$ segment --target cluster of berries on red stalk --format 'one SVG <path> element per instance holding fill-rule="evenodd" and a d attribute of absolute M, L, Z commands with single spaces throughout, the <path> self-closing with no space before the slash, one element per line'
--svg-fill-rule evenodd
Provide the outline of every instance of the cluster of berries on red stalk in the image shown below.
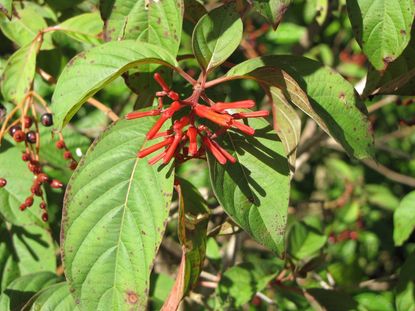
<path fill-rule="evenodd" d="M 33 183 L 30 189 L 30 194 L 20 206 L 22 212 L 33 205 L 35 195 L 42 200 L 39 206 L 42 211 L 42 220 L 46 222 L 48 219 L 47 207 L 42 188 L 43 185 L 48 184 L 52 188 L 58 189 L 64 187 L 60 180 L 52 179 L 42 171 L 42 166 L 39 160 L 40 142 L 39 121 L 44 127 L 49 127 L 53 125 L 53 117 L 49 110 L 40 116 L 40 120 L 38 120 L 33 104 L 29 101 L 25 108 L 21 109 L 22 115 L 13 122 L 7 127 L 9 121 L 18 110 L 19 106 L 12 111 L 4 123 L 0 137 L 1 138 L 4 132 L 8 131 L 9 135 L 13 138 L 16 143 L 25 143 L 25 150 L 22 155 L 22 160 L 27 163 L 28 169 L 33 173 L 34 177 Z M 70 161 L 69 167 L 75 170 L 77 163 L 71 153 L 67 148 L 64 142 L 62 134 L 59 133 L 60 139 L 56 144 L 57 149 L 64 149 L 63 157 Z M 6 178 L 0 178 L 0 188 L 4 187 L 8 184 Z M 32 115 L 29 115 L 28 111 L 31 106 Z"/>
<path fill-rule="evenodd" d="M 210 152 L 217 160 L 220 164 L 225 165 L 228 161 L 235 164 L 236 160 L 230 153 L 217 143 L 216 138 L 225 133 L 230 129 L 236 129 L 248 135 L 254 135 L 255 129 L 238 120 L 249 118 L 264 117 L 269 115 L 269 111 L 243 112 L 238 112 L 232 113 L 232 109 L 247 109 L 255 107 L 255 102 L 251 100 L 245 100 L 234 102 L 221 102 L 213 103 L 210 99 L 205 96 L 201 96 L 200 92 L 186 99 L 181 100 L 178 94 L 170 89 L 166 83 L 157 72 L 154 76 L 155 81 L 161 86 L 162 91 L 156 93 L 158 100 L 158 108 L 150 111 L 140 111 L 127 114 L 126 118 L 130 120 L 148 116 L 161 116 L 149 131 L 145 137 L 149 140 L 162 137 L 164 140 L 138 152 L 138 157 L 142 158 L 163 148 L 163 151 L 149 160 L 149 164 L 154 164 L 161 160 L 165 164 L 169 163 L 173 157 L 177 161 L 182 162 L 192 158 L 204 158 L 206 151 Z M 188 114 L 173 121 L 171 128 L 163 132 L 159 132 L 163 125 L 168 119 L 172 119 L 175 114 L 186 107 L 191 110 Z M 207 120 L 219 126 L 214 132 L 205 124 L 199 122 L 203 119 Z M 169 98 L 173 101 L 168 108 L 163 108 L 163 97 Z M 200 96 L 209 106 L 199 103 Z"/>

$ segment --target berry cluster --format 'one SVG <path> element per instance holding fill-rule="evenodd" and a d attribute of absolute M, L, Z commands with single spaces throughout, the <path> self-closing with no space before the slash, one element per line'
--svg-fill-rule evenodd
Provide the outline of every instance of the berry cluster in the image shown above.
<path fill-rule="evenodd" d="M 40 138 L 39 123 L 46 127 L 51 127 L 53 124 L 53 116 L 43 99 L 38 95 L 29 93 L 23 101 L 12 110 L 3 123 L 0 133 L 0 140 L 2 139 L 5 132 L 8 132 L 15 142 L 25 144 L 25 150 L 22 155 L 22 160 L 27 163 L 28 170 L 33 173 L 34 177 L 33 183 L 30 189 L 30 194 L 20 206 L 20 210 L 23 211 L 33 205 L 35 196 L 39 196 L 41 200 L 40 207 L 42 211 L 42 220 L 48 221 L 47 205 L 43 193 L 42 186 L 46 184 L 53 188 L 62 188 L 63 184 L 59 181 L 51 178 L 43 172 L 39 157 L 40 146 Z M 77 163 L 71 153 L 66 147 L 62 134 L 59 134 L 60 138 L 56 145 L 58 149 L 65 149 L 63 157 L 70 161 L 69 167 L 75 170 Z M 45 111 L 38 120 L 35 104 L 33 100 L 34 95 L 41 103 Z M 0 177 L 0 188 L 7 186 L 7 180 Z M 12 119 L 20 110 L 20 115 L 16 120 L 12 121 Z"/>
<path fill-rule="evenodd" d="M 149 116 L 161 116 L 149 131 L 146 136 L 148 140 L 162 137 L 164 140 L 138 152 L 138 157 L 142 158 L 159 150 L 165 148 L 162 152 L 149 160 L 149 164 L 154 164 L 161 160 L 165 164 L 169 163 L 173 157 L 178 161 L 182 162 L 192 158 L 203 158 L 207 150 L 216 158 L 219 163 L 223 165 L 228 162 L 235 163 L 236 159 L 227 151 L 217 143 L 216 138 L 225 133 L 230 129 L 236 129 L 248 135 L 254 135 L 255 130 L 239 120 L 243 119 L 259 117 L 265 117 L 269 115 L 269 111 L 243 112 L 232 112 L 232 109 L 247 109 L 255 107 L 255 102 L 251 100 L 245 100 L 234 102 L 219 102 L 215 103 L 205 96 L 201 96 L 199 92 L 195 92 L 194 95 L 184 100 L 180 100 L 179 94 L 171 90 L 161 76 L 157 72 L 153 77 L 162 88 L 162 91 L 156 93 L 158 100 L 158 108 L 150 111 L 140 111 L 127 114 L 126 118 L 129 120 Z M 188 113 L 183 116 L 174 119 L 171 128 L 163 132 L 159 132 L 164 123 L 169 119 L 173 119 L 179 112 L 187 109 Z M 166 96 L 173 101 L 168 108 L 163 108 L 163 100 Z M 206 120 L 214 124 L 217 129 L 213 130 L 206 124 Z M 200 96 L 210 106 L 204 105 L 199 103 Z"/>

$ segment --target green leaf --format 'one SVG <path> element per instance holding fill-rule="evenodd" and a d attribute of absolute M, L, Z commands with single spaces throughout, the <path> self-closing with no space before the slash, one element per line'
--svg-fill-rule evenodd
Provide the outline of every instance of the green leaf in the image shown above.
<path fill-rule="evenodd" d="M 59 78 L 52 99 L 52 108 L 56 115 L 55 120 L 55 124 L 59 129 L 66 125 L 86 100 L 119 76 L 123 73 L 141 64 L 150 63 L 157 63 L 166 65 L 171 67 L 176 65 L 176 59 L 158 46 L 136 41 L 126 40 L 119 42 L 109 42 L 91 49 L 89 51 L 80 53 L 68 63 Z"/>
<path fill-rule="evenodd" d="M 193 51 L 196 58 L 200 65 L 207 73 L 224 62 L 235 50 L 239 45 L 242 38 L 243 28 L 243 24 L 233 5 L 225 5 L 213 10 L 201 18 L 195 27 L 192 38 Z"/>
<path fill-rule="evenodd" d="M 201 3 L 196 0 L 184 0 L 184 7 L 185 5 L 184 14 L 184 19 L 188 20 L 191 24 L 196 25 L 197 23 L 200 19 L 202 17 L 207 13 L 205 7 Z"/>
<path fill-rule="evenodd" d="M 414 26 L 411 33 L 411 41 L 400 56 L 392 63 L 387 68 L 384 72 L 380 72 L 371 66 L 369 68 L 367 76 L 367 81 L 363 95 L 365 96 L 372 95 L 393 94 L 410 96 L 415 94 L 415 79 L 412 79 L 415 75 L 415 28 Z"/>
<path fill-rule="evenodd" d="M 1 90 L 3 95 L 6 100 L 18 104 L 23 100 L 26 94 L 30 91 L 35 73 L 36 63 L 36 57 L 40 47 L 41 43 L 40 41 L 36 40 L 21 48 L 14 53 L 9 59 L 3 72 L 1 83 Z"/>
<path fill-rule="evenodd" d="M 237 308 L 250 301 L 255 294 L 265 288 L 272 279 L 274 279 L 278 271 L 268 275 L 263 273 L 260 268 L 251 263 L 245 263 L 232 267 L 226 270 L 222 276 L 217 288 L 216 292 L 224 303 Z"/>
<path fill-rule="evenodd" d="M 282 91 L 275 87 L 271 87 L 270 91 L 273 103 L 275 107 L 275 118 L 277 126 L 276 131 L 281 141 L 284 145 L 285 151 L 290 165 L 290 169 L 293 173 L 295 169 L 296 154 L 298 145 L 300 140 L 301 130 L 301 120 L 299 116 L 293 107 L 292 107 Z"/>
<path fill-rule="evenodd" d="M 296 222 L 291 228 L 287 240 L 287 252 L 293 257 L 297 259 L 304 259 L 313 255 L 317 252 L 324 246 L 327 241 L 327 237 L 314 228 L 310 226 L 303 222 Z"/>
<path fill-rule="evenodd" d="M 25 275 L 31 273 L 45 271 L 56 272 L 56 258 L 54 245 L 51 234 L 47 229 L 36 226 L 16 227 L 17 226 L 11 228 L 13 242 L 15 253 L 18 263 L 19 270 L 21 275 Z"/>
<path fill-rule="evenodd" d="M 393 193 L 390 188 L 387 187 L 380 184 L 367 184 L 365 187 L 369 203 L 373 204 L 387 210 L 393 211 L 396 210 L 399 205 L 399 200 Z"/>
<path fill-rule="evenodd" d="M 160 310 L 162 307 L 164 302 L 168 297 L 174 284 L 174 279 L 168 275 L 161 273 L 159 274 L 153 273 L 150 280 L 151 284 L 150 291 L 150 310 Z"/>
<path fill-rule="evenodd" d="M 66 20 L 57 26 L 60 30 L 64 31 L 67 35 L 76 40 L 83 42 L 89 43 L 94 45 L 98 45 L 101 41 L 98 37 L 103 27 L 103 23 L 98 12 L 95 13 L 87 13 L 75 16 Z"/>
<path fill-rule="evenodd" d="M 414 292 L 415 288 L 414 284 L 415 278 L 415 252 L 408 257 L 403 265 L 399 274 L 398 282 L 396 286 L 396 296 L 395 303 L 397 311 L 402 311 L 413 310 L 415 307 L 415 299 Z"/>
<path fill-rule="evenodd" d="M 207 152 L 211 182 L 215 195 L 227 214 L 242 228 L 246 231 L 257 241 L 277 253 L 281 252 L 283 248 L 283 238 L 285 230 L 290 186 L 290 181 L 288 165 L 283 146 L 275 132 L 265 119 L 250 119 L 249 125 L 256 130 L 255 136 L 248 137 L 238 133 L 229 133 L 220 144 L 226 147 L 237 160 L 236 164 L 220 165 L 211 154 Z"/>
<path fill-rule="evenodd" d="M 373 152 L 373 138 L 370 131 L 370 125 L 366 116 L 366 109 L 351 84 L 335 71 L 315 61 L 303 57 L 291 56 L 265 56 L 265 57 L 248 60 L 234 67 L 228 72 L 227 76 L 232 79 L 246 78 L 255 80 L 263 84 L 280 88 L 291 102 L 302 110 L 318 123 L 320 127 L 340 143 L 349 154 L 358 158 L 370 157 Z"/>
<path fill-rule="evenodd" d="M 0 12 L 2 13 L 10 19 L 12 18 L 12 8 L 13 10 L 12 4 L 13 0 L 0 0 Z"/>
<path fill-rule="evenodd" d="M 271 24 L 274 30 L 277 28 L 290 4 L 291 0 L 264 0 L 260 1 L 253 1 L 253 8 L 266 18 L 267 22 Z"/>
<path fill-rule="evenodd" d="M 182 259 L 176 277 L 176 281 L 172 291 L 163 306 L 164 310 L 176 310 L 186 293 L 196 285 L 203 266 L 206 251 L 207 235 L 207 228 L 209 220 L 209 209 L 207 203 L 196 188 L 190 183 L 183 179 L 179 179 L 179 216 L 178 233 L 180 242 L 182 246 Z"/>
<path fill-rule="evenodd" d="M 4 291 L 0 297 L 0 310 L 20 310 L 28 300 L 40 290 L 48 286 L 57 282 L 58 278 L 54 273 L 48 272 L 39 272 L 20 277 L 14 280 Z"/>
<path fill-rule="evenodd" d="M 26 209 L 23 213 L 19 208 L 20 206 L 31 193 L 30 189 L 33 183 L 33 175 L 28 169 L 26 163 L 21 160 L 21 152 L 15 147 L 11 146 L 4 141 L 1 149 L 0 147 L 0 163 L 7 163 L 7 165 L 0 165 L 0 177 L 7 179 L 7 186 L 3 188 L 0 188 L 0 214 L 5 220 L 17 226 L 32 225 L 37 225 L 43 227 L 48 226 L 40 218 L 40 211 L 37 209 L 41 201 L 36 197 L 32 208 Z"/>
<path fill-rule="evenodd" d="M 412 232 L 415 228 L 415 208 L 414 210 L 415 204 L 415 191 L 413 191 L 405 196 L 402 200 L 397 208 L 394 213 L 394 231 L 393 235 L 395 244 L 396 246 L 400 246 L 408 239 Z"/>
<path fill-rule="evenodd" d="M 389 64 L 399 57 L 410 41 L 410 33 L 415 11 L 415 5 L 413 0 L 351 0 L 347 2 L 348 12 L 355 36 L 363 51 L 373 66 L 378 70 L 385 70 Z"/>
<path fill-rule="evenodd" d="M 311 288 L 307 290 L 308 296 L 306 296 L 312 306 L 313 306 L 314 310 L 329 311 L 343 311 L 356 310 L 357 306 L 358 306 L 355 300 L 347 293 L 342 291 L 336 290 L 330 290 L 319 288 Z"/>
<path fill-rule="evenodd" d="M 26 46 L 32 42 L 38 34 L 40 30 L 47 28 L 47 24 L 43 17 L 32 7 L 27 7 L 23 8 L 18 5 L 17 10 L 18 17 L 15 17 L 10 21 L 0 16 L 0 27 L 5 36 L 15 43 L 20 47 Z M 44 36 L 44 41 L 42 44 L 42 49 L 50 49 L 54 47 L 50 39 L 50 36 Z"/>
<path fill-rule="evenodd" d="M 105 132 L 91 147 L 75 172 L 68 186 L 64 205 L 62 237 L 65 273 L 74 296 L 84 310 L 115 310 L 146 309 L 150 274 L 157 251 L 162 238 L 167 220 L 172 193 L 174 172 L 169 166 L 159 167 L 149 165 L 146 159 L 139 159 L 136 154 L 146 142 L 145 136 L 157 118 L 146 118 L 135 120 L 123 120 L 118 122 Z"/>
<path fill-rule="evenodd" d="M 42 290 L 32 297 L 24 307 L 21 311 L 42 311 L 53 310 L 60 311 L 62 310 L 75 311 L 79 310 L 75 303 L 73 298 L 70 293 L 69 288 L 66 282 L 62 282 L 50 286 Z"/>
<path fill-rule="evenodd" d="M 172 0 L 156 1 L 152 1 L 140 0 L 136 1 L 126 0 L 103 0 L 101 3 L 101 14 L 105 22 L 105 35 L 107 41 L 129 39 L 137 39 L 143 42 L 148 42 L 163 48 L 175 56 L 178 51 L 181 37 L 183 13 L 184 9 L 183 1 Z"/>
<path fill-rule="evenodd" d="M 6 228 L 4 222 L 0 227 L 0 281 L 1 279 L 0 287 L 0 291 L 3 292 L 6 287 L 15 279 L 20 276 L 20 272 L 14 251 L 12 241 L 10 236 L 10 232 Z"/>

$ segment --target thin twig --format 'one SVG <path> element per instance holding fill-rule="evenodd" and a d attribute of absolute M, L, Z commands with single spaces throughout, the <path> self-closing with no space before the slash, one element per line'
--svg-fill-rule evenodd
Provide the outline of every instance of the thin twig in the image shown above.
<path fill-rule="evenodd" d="M 115 121 L 119 120 L 119 117 L 108 107 L 99 101 L 94 98 L 91 97 L 86 101 L 90 104 L 103 112 L 113 121 Z"/>
<path fill-rule="evenodd" d="M 390 95 L 383 98 L 377 102 L 368 107 L 368 110 L 369 114 L 374 112 L 379 109 L 389 104 L 396 102 L 398 98 L 398 96 L 394 95 Z"/>

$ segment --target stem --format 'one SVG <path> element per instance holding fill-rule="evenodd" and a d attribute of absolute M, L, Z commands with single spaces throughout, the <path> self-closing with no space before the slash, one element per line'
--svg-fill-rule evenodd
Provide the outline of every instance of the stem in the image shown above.
<path fill-rule="evenodd" d="M 225 76 L 223 76 L 216 79 L 206 82 L 204 86 L 205 89 L 215 86 L 215 85 L 223 83 L 229 81 L 237 79 L 235 76 L 231 77 Z"/>
<path fill-rule="evenodd" d="M 177 67 L 173 67 L 173 69 L 187 81 L 194 86 L 197 83 L 195 79 L 193 78 L 182 69 L 183 68 Z"/>
<path fill-rule="evenodd" d="M 91 97 L 86 101 L 90 104 L 103 112 L 113 121 L 115 121 L 119 120 L 119 117 L 108 107 L 99 101 Z"/>

